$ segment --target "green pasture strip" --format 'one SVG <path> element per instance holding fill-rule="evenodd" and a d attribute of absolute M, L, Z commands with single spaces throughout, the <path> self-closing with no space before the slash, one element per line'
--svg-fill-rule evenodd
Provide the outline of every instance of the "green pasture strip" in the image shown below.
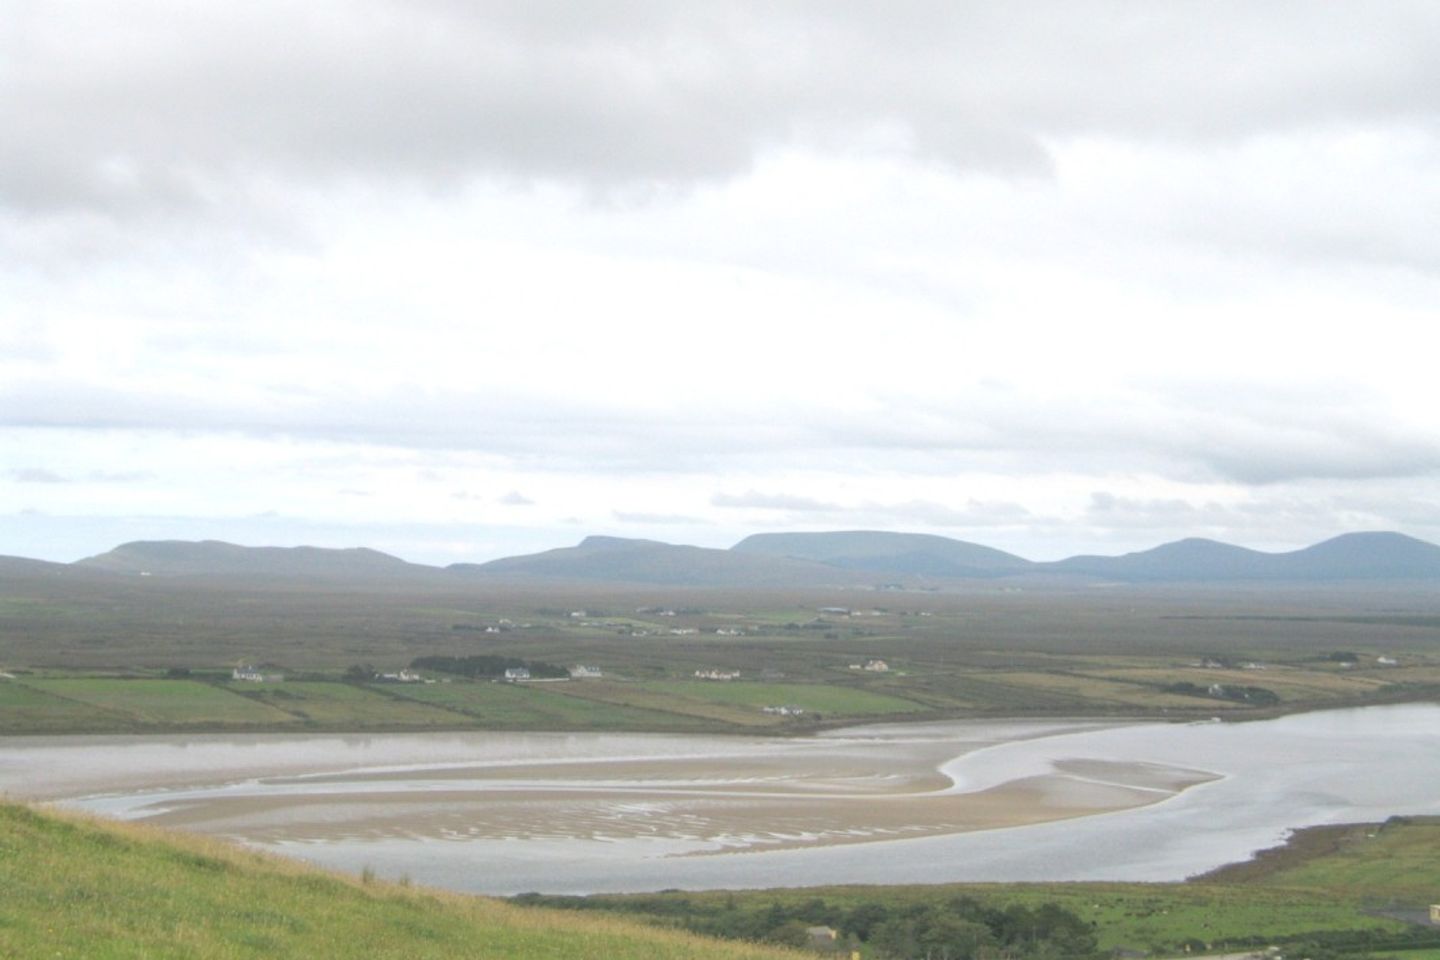
<path fill-rule="evenodd" d="M 304 723 L 331 729 L 447 728 L 474 726 L 473 719 L 444 708 L 378 692 L 366 687 L 338 682 L 310 681 L 285 681 L 272 683 L 234 683 L 226 686 L 246 697 L 280 710 Z"/>
<path fill-rule="evenodd" d="M 691 681 L 647 681 L 640 685 L 646 690 L 683 699 L 757 709 L 767 706 L 793 705 L 826 716 L 868 716 L 920 712 L 927 709 L 924 705 L 898 697 L 845 686 L 836 685 L 695 680 Z"/>
<path fill-rule="evenodd" d="M 679 696 L 662 690 L 651 690 L 646 683 L 594 680 L 564 685 L 563 696 L 650 711 L 673 717 L 681 717 L 712 730 L 730 727 L 761 728 L 778 726 L 784 718 L 762 713 L 759 709 Z"/>
<path fill-rule="evenodd" d="M 1349 697 L 1364 697 L 1387 685 L 1383 680 L 1346 674 L 1281 667 L 1254 670 L 1185 668 L 1160 669 L 1143 667 L 1108 671 L 1091 669 L 1085 673 L 1110 679 L 1155 684 L 1161 686 L 1182 682 L 1190 682 L 1202 687 L 1212 684 L 1261 687 L 1272 690 L 1284 701 L 1305 701 Z"/>
<path fill-rule="evenodd" d="M 1030 691 L 1040 691 L 1074 698 L 1078 701 L 1118 705 L 1137 708 L 1191 710 L 1223 709 L 1238 705 L 1227 701 L 1211 701 L 1203 698 L 1166 693 L 1156 688 L 1095 677 L 1064 673 L 987 673 L 987 680 Z"/>
<path fill-rule="evenodd" d="M 698 726 L 695 722 L 654 711 L 568 696 L 557 688 L 575 686 L 589 681 L 562 683 L 520 683 L 458 682 L 451 683 L 417 684 L 396 684 L 386 688 L 391 694 L 464 714 L 486 728 L 503 729 L 589 730 L 643 730 Z"/>
<path fill-rule="evenodd" d="M 215 842 L 40 813 L 5 803 L 0 813 L 0 957 L 107 960 L 268 960 L 279 957 L 310 958 L 364 957 L 368 960 L 437 960 L 475 956 L 493 960 L 550 960 L 609 957 L 655 960 L 757 960 L 800 956 L 774 948 L 709 940 L 677 931 L 662 931 L 630 920 L 521 908 L 488 899 L 415 889 L 401 884 L 353 880 Z"/>
<path fill-rule="evenodd" d="M 898 913 L 917 905 L 942 905 L 958 897 L 970 897 L 992 907 L 1024 906 L 1033 909 L 1052 902 L 1092 924 L 1102 952 L 1125 950 L 1164 956 L 1183 953 L 1185 944 L 1216 950 L 1242 950 L 1321 932 L 1371 931 L 1391 935 L 1415 930 L 1413 924 L 1372 913 L 1358 897 L 1342 898 L 1325 891 L 1186 884 L 1071 883 L 1067 884 L 956 884 L 913 886 L 850 886 L 744 891 L 668 892 L 660 894 L 598 895 L 585 898 L 587 908 L 606 908 L 629 914 L 649 915 L 666 924 L 678 918 L 711 916 L 727 910 L 762 911 L 776 903 L 791 906 L 820 901 L 847 911 L 870 904 Z"/>
<path fill-rule="evenodd" d="M 283 713 L 214 685 L 187 680 L 94 678 L 30 679 L 26 684 L 45 693 L 120 715 L 138 724 L 164 726 L 262 726 L 288 723 L 291 719 Z"/>
<path fill-rule="evenodd" d="M 1423 900 L 1427 903 L 1440 903 L 1440 817 L 1397 817 L 1378 825 L 1361 826 L 1338 834 L 1320 855 L 1285 857 L 1285 847 L 1277 851 L 1277 863 L 1253 882 L 1269 886 L 1308 887 L 1363 895 L 1380 905 L 1394 901 Z M 1297 843 L 1303 844 L 1303 832 Z"/>
<path fill-rule="evenodd" d="M 31 734 L 60 733 L 111 728 L 126 721 L 128 716 L 89 704 L 62 698 L 14 680 L 0 680 L 0 734 Z"/>

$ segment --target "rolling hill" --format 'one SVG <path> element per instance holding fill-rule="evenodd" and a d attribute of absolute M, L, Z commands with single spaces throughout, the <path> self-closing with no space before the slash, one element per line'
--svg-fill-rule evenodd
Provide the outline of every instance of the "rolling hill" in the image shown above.
<path fill-rule="evenodd" d="M 1038 563 L 991 547 L 936 535 L 873 531 L 838 531 L 810 533 L 765 533 L 748 536 L 728 550 L 609 536 L 590 536 L 575 546 L 478 563 L 457 563 L 444 568 L 420 565 L 367 548 L 249 547 L 216 541 L 135 541 L 69 565 L 0 556 L 0 575 L 15 578 L 79 573 L 219 578 L 297 578 L 338 582 L 425 581 L 443 585 L 477 579 L 544 582 L 619 583 L 732 588 L 850 587 L 900 583 L 912 587 L 933 587 L 948 582 L 993 578 L 1095 580 L 1141 583 L 1322 582 L 1407 582 L 1440 580 L 1440 546 L 1394 532 L 1354 532 L 1289 552 L 1264 552 L 1202 538 L 1189 538 L 1118 556 L 1082 555 Z"/>
<path fill-rule="evenodd" d="M 286 957 L 436 960 L 464 957 L 523 960 L 589 957 L 619 957 L 652 960 L 783 960 L 801 955 L 778 947 L 720 941 L 619 918 L 531 908 L 374 879 L 368 870 L 361 878 L 346 877 L 216 841 L 0 803 L 0 886 L 5 892 L 0 921 L 0 957 L 191 958 L 195 960 Z"/>
<path fill-rule="evenodd" d="M 874 531 L 838 531 L 813 533 L 763 533 L 747 537 L 731 548 L 733 552 L 814 561 L 841 568 L 881 572 L 918 574 L 935 577 L 982 577 L 1016 573 L 1034 566 L 1029 560 L 989 547 L 936 535 Z"/>
<path fill-rule="evenodd" d="M 816 586 L 850 585 L 873 582 L 873 575 L 807 560 L 738 553 L 732 551 L 664 543 L 659 541 L 591 535 L 574 547 L 556 549 L 535 554 L 501 559 L 482 564 L 454 564 L 445 569 L 458 574 L 519 579 L 572 580 L 715 587 Z"/>
<path fill-rule="evenodd" d="M 367 548 L 337 549 L 310 547 L 247 547 L 219 541 L 137 541 L 123 544 L 108 552 L 76 561 L 76 566 L 119 573 L 164 576 L 257 577 L 297 577 L 323 579 L 384 579 L 436 573 L 438 568 L 412 564 L 393 556 Z"/>
<path fill-rule="evenodd" d="M 1434 580 L 1440 577 L 1440 547 L 1402 534 L 1387 532 L 1367 532 L 1342 535 L 1309 547 L 1290 552 L 1266 553 L 1195 537 L 1116 557 L 1080 556 L 1040 565 L 1036 568 L 1123 581 L 1282 581 L 1297 582 Z"/>

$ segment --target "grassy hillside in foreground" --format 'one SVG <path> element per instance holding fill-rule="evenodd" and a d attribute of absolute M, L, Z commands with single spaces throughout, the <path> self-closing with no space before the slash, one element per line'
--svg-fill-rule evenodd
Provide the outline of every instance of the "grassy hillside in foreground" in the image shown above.
<path fill-rule="evenodd" d="M 682 958 L 686 960 L 758 960 L 799 956 L 778 948 L 712 941 L 682 932 L 659 930 L 625 919 L 521 908 L 492 900 L 350 879 L 215 842 L 175 836 L 132 826 L 106 824 L 0 802 L 0 957 L 15 960 L 44 957 L 95 960 L 185 958 L 189 960 L 290 957 L 441 958 Z"/>

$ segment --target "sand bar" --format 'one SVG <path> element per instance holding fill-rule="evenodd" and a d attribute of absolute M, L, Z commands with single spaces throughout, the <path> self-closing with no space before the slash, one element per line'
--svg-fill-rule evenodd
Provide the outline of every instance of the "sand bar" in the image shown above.
<path fill-rule="evenodd" d="M 946 773 L 960 758 L 1007 743 L 1116 726 L 1079 721 L 874 728 L 805 739 L 590 735 L 482 735 L 343 738 L 95 738 L 90 744 L 57 743 L 68 764 L 25 783 L 26 750 L 0 750 L 0 790 L 70 801 L 130 819 L 266 844 L 405 839 L 427 840 L 666 841 L 669 853 L 701 855 L 910 838 L 1024 825 L 1154 804 L 1216 775 L 1183 767 L 1076 757 L 973 789 Z"/>

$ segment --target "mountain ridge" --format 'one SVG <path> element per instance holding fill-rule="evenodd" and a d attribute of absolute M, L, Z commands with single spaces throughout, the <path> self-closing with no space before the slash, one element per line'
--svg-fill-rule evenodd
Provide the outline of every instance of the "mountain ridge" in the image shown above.
<path fill-rule="evenodd" d="M 402 576 L 437 569 L 407 562 L 397 557 L 364 547 L 336 549 L 307 546 L 285 547 L 267 546 L 249 547 L 216 540 L 129 541 L 109 551 L 76 561 L 73 566 L 120 573 L 161 576 L 251 576 L 304 577 L 326 579 L 368 578 Z"/>
<path fill-rule="evenodd" d="M 1195 536 L 1116 556 L 1082 554 L 1055 561 L 1032 561 L 991 547 L 937 535 L 863 530 L 754 534 L 725 549 L 605 535 L 586 536 L 578 545 L 476 563 L 455 563 L 443 568 L 417 564 L 368 548 L 243 546 L 216 540 L 132 541 L 67 565 L 15 557 L 0 557 L 0 575 L 28 575 L 74 571 L 123 575 L 300 578 L 367 581 L 401 578 L 428 578 L 437 582 L 461 582 L 476 578 L 733 587 L 835 587 L 895 585 L 932 587 L 965 580 L 1036 577 L 1140 583 L 1191 583 L 1375 581 L 1440 581 L 1440 546 L 1398 532 L 1371 531 L 1342 534 L 1296 550 L 1265 552 Z"/>

